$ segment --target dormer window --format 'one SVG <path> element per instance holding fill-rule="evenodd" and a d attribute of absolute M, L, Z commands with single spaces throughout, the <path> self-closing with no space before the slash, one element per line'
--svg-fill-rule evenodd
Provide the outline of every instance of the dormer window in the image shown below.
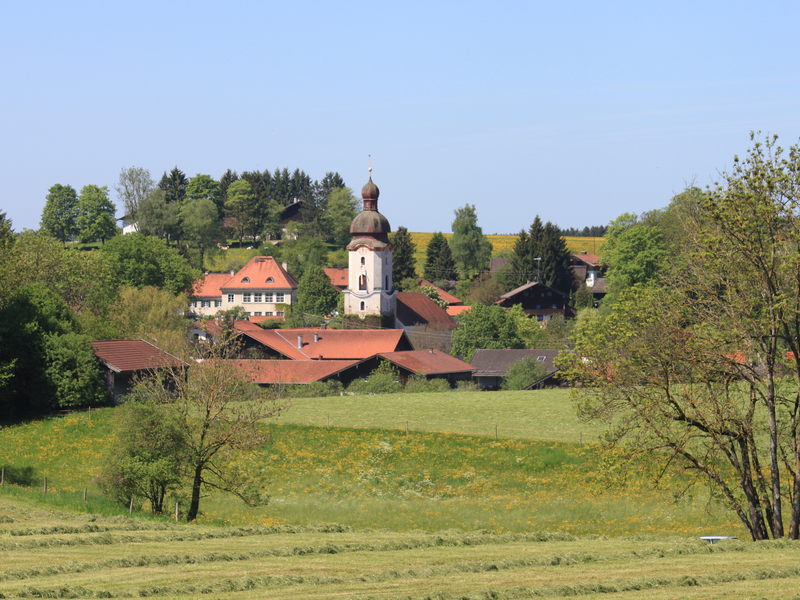
<path fill-rule="evenodd" d="M 241 282 L 244 283 L 250 283 L 250 278 L 248 277 L 244 277 Z"/>
<path fill-rule="evenodd" d="M 267 278 L 266 283 L 274 283 L 274 279 L 272 277 L 268 277 L 270 278 Z"/>

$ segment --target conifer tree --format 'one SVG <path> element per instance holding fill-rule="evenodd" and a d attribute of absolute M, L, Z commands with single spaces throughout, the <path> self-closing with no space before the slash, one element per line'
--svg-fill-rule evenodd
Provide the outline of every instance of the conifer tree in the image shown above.
<path fill-rule="evenodd" d="M 549 222 L 543 225 L 541 220 L 537 214 L 528 232 L 521 231 L 514 245 L 511 274 L 508 281 L 517 286 L 523 285 L 528 281 L 538 281 L 554 288 L 563 293 L 568 295 L 574 286 L 574 280 L 569 265 L 570 254 L 557 226 Z"/>
<path fill-rule="evenodd" d="M 393 247 L 392 266 L 392 277 L 396 286 L 405 279 L 417 277 L 416 272 L 416 260 L 414 256 L 416 247 L 407 229 L 401 225 L 393 235 L 391 239 Z"/>

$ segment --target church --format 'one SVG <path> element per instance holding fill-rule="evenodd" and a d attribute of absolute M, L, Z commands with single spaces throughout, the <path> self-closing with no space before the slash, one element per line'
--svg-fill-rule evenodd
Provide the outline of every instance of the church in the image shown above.
<path fill-rule="evenodd" d="M 370 166 L 370 177 L 368 182 L 362 189 L 363 206 L 362 211 L 352 222 L 350 230 L 353 237 L 347 247 L 349 254 L 349 284 L 344 297 L 345 313 L 359 316 L 376 315 L 387 317 L 394 317 L 396 313 L 397 292 L 393 289 L 392 274 L 392 248 L 388 235 L 392 231 L 388 219 L 378 212 L 379 187 L 372 182 Z"/>

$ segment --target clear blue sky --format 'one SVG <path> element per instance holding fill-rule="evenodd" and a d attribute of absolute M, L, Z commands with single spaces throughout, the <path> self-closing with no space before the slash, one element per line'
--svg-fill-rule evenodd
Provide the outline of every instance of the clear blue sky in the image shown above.
<path fill-rule="evenodd" d="M 605 224 L 623 212 L 640 212 L 662 207 L 691 180 L 704 187 L 748 148 L 750 130 L 777 133 L 785 147 L 800 139 L 799 3 L 789 2 L 315 2 L 33 2 L 6 3 L 0 25 L 3 190 L 0 205 L 18 229 L 38 227 L 48 188 L 55 184 L 106 185 L 112 190 L 123 166 L 147 167 L 155 180 L 176 165 L 189 176 L 204 172 L 218 179 L 225 170 L 303 169 L 315 180 L 337 170 L 357 194 L 367 179 L 368 155 L 372 155 L 374 181 L 381 188 L 380 208 L 395 229 L 402 224 L 413 231 L 449 231 L 455 208 L 474 203 L 484 233 L 517 233 L 538 215 L 563 227 Z"/>

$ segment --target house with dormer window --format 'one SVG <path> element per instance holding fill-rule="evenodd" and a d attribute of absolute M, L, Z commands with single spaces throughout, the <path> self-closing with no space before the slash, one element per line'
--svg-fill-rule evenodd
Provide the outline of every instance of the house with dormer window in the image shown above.
<path fill-rule="evenodd" d="M 297 301 L 298 282 L 280 263 L 270 256 L 258 256 L 253 258 L 226 283 L 220 288 L 223 311 L 240 305 L 251 316 L 284 316 L 286 306 L 293 304 Z"/>
<path fill-rule="evenodd" d="M 259 317 L 285 316 L 286 306 L 296 303 L 298 282 L 284 267 L 271 256 L 258 256 L 253 258 L 238 272 L 227 274 L 206 274 L 204 279 L 196 283 L 194 295 L 190 299 L 190 308 L 195 315 L 211 316 L 220 310 L 228 310 L 240 305 L 250 316 Z"/>

